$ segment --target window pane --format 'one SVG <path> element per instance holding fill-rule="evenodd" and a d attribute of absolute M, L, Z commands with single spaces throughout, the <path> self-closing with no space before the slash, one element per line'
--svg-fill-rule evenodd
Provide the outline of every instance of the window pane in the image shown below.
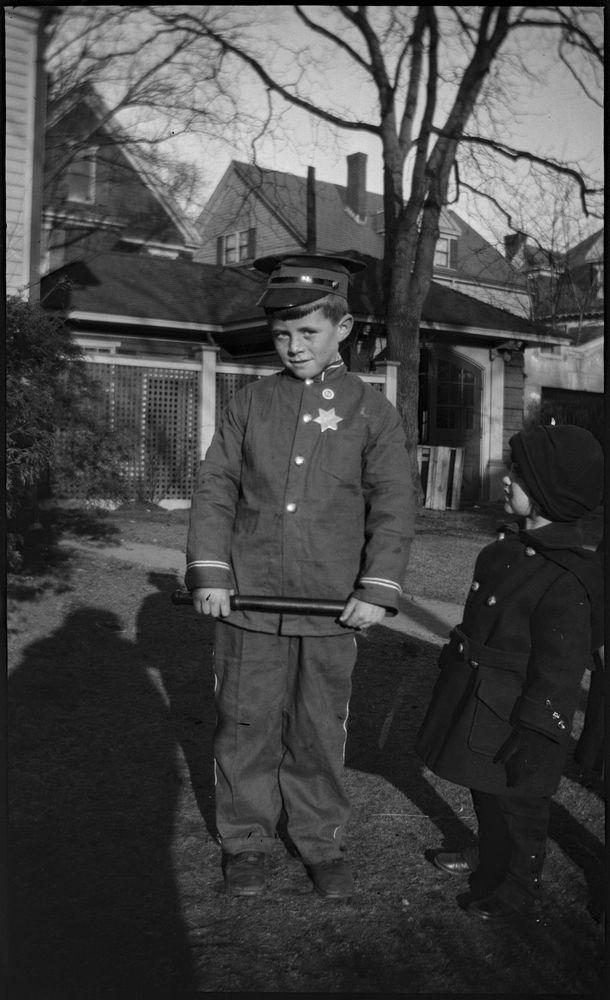
<path fill-rule="evenodd" d="M 237 261 L 236 240 L 236 233 L 225 235 L 225 246 L 224 259 L 225 263 L 232 263 Z"/>
<path fill-rule="evenodd" d="M 94 200 L 94 191 L 93 187 L 95 162 L 94 157 L 94 151 L 91 150 L 78 154 L 69 166 L 67 172 L 68 200 L 90 203 Z"/>
<path fill-rule="evenodd" d="M 442 384 L 437 384 L 437 405 L 440 406 L 444 405 L 448 405 L 450 401 L 450 393 L 449 386 L 441 383 Z"/>
<path fill-rule="evenodd" d="M 439 381 L 451 381 L 454 373 L 455 366 L 449 362 L 439 359 L 438 361 L 437 376 Z"/>
<path fill-rule="evenodd" d="M 434 261 L 434 266 L 443 267 L 448 267 L 449 263 L 449 244 L 448 239 L 444 237 L 440 237 L 436 245 Z"/>
<path fill-rule="evenodd" d="M 459 420 L 460 412 L 457 408 L 451 407 L 443 407 L 437 407 L 436 418 L 436 424 L 437 428 L 450 429 L 457 429 L 459 426 Z"/>
<path fill-rule="evenodd" d="M 248 258 L 248 246 L 249 242 L 248 237 L 248 230 L 239 232 L 239 259 L 240 261 L 244 260 Z"/>

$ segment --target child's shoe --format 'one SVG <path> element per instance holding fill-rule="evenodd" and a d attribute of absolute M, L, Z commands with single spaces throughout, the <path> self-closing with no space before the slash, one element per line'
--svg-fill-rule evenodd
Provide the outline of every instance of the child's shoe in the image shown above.
<path fill-rule="evenodd" d="M 466 876 L 470 874 L 472 870 L 470 862 L 462 852 L 450 852 L 439 849 L 429 849 L 424 852 L 425 857 L 429 861 L 437 868 L 452 875 Z"/>

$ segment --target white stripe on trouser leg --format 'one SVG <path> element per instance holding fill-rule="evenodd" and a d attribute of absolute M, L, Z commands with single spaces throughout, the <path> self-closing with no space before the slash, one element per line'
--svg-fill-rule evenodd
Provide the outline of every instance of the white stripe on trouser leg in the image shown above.
<path fill-rule="evenodd" d="M 345 756 L 347 737 L 347 726 L 349 715 L 349 699 L 346 705 L 345 717 L 343 724 L 344 734 L 345 734 L 343 743 L 342 754 L 342 760 L 344 766 L 345 764 Z"/>

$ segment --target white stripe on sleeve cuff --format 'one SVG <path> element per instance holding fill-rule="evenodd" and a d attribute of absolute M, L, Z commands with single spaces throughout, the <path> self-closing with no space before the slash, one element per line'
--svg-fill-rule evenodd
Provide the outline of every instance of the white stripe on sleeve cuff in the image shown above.
<path fill-rule="evenodd" d="M 383 586 L 395 590 L 399 593 L 402 593 L 402 587 L 394 581 L 388 580 L 382 578 L 364 577 L 360 579 L 359 584 L 363 585 L 367 584 L 375 586 Z"/>

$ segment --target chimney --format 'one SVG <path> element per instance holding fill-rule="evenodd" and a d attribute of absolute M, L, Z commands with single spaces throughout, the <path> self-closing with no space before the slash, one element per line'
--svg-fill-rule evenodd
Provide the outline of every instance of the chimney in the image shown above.
<path fill-rule="evenodd" d="M 515 260 L 518 256 L 525 246 L 527 237 L 525 233 L 521 232 L 517 232 L 504 236 L 504 242 L 505 256 L 508 262 L 514 262 L 522 265 L 523 261 L 522 255 L 519 261 Z"/>
<path fill-rule="evenodd" d="M 348 169 L 347 182 L 346 207 L 350 213 L 356 216 L 358 220 L 364 222 L 367 215 L 366 180 L 366 169 L 367 155 L 363 153 L 354 153 L 347 156 L 347 165 Z"/>

